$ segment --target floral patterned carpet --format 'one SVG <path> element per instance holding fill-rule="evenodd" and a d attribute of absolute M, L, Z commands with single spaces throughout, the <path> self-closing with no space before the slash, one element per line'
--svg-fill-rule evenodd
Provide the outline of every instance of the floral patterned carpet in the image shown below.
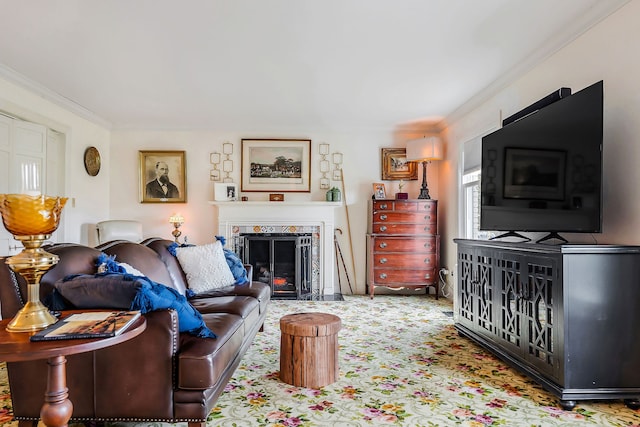
<path fill-rule="evenodd" d="M 553 396 L 491 355 L 458 334 L 454 329 L 450 302 L 446 300 L 435 301 L 433 297 L 381 295 L 372 300 L 367 296 L 345 296 L 345 301 L 272 301 L 264 332 L 259 334 L 209 417 L 207 426 L 271 426 L 275 427 L 396 425 L 401 426 L 640 426 L 640 412 L 629 409 L 620 401 L 580 402 L 573 411 L 563 411 Z M 339 334 L 340 376 L 338 381 L 319 390 L 293 387 L 278 380 L 280 334 L 278 321 L 283 315 L 301 311 L 317 311 L 331 313 L 341 317 L 343 327 Z M 0 371 L 0 427 L 17 426 L 17 421 L 11 421 L 11 405 L 5 369 Z M 112 427 L 171 426 L 163 423 L 113 423 Z"/>

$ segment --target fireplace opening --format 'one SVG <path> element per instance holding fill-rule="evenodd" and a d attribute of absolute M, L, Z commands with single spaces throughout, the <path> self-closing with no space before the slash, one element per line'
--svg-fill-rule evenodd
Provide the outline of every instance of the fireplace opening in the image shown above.
<path fill-rule="evenodd" d="M 272 299 L 308 299 L 312 292 L 311 254 L 312 242 L 312 235 L 308 233 L 299 234 L 293 233 L 245 233 L 240 235 L 241 258 L 245 264 L 253 265 L 253 273 L 252 280 L 266 283 L 270 286 Z"/>

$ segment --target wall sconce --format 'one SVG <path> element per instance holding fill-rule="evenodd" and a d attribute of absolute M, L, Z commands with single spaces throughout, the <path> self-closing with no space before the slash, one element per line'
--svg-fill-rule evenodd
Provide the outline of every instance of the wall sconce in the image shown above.
<path fill-rule="evenodd" d="M 174 229 L 171 234 L 172 234 L 176 243 L 180 243 L 179 242 L 178 240 L 182 233 L 179 229 L 184 222 L 184 217 L 179 214 L 173 214 L 169 219 L 169 223 L 173 224 L 174 228 Z"/>
<path fill-rule="evenodd" d="M 233 161 L 230 156 L 233 154 L 233 144 L 227 141 L 226 140 L 223 144 L 222 154 L 218 152 L 214 152 L 210 153 L 210 162 L 214 168 L 210 170 L 210 180 L 214 181 L 233 182 L 233 178 L 230 175 L 233 170 Z M 223 178 L 220 174 L 224 172 L 225 176 Z M 222 170 L 219 169 L 221 162 L 222 164 Z M 224 160 L 222 157 L 224 155 Z"/>
<path fill-rule="evenodd" d="M 225 141 L 223 145 L 223 153 L 226 157 L 223 161 L 223 167 L 222 169 L 226 176 L 223 178 L 223 182 L 234 182 L 230 175 L 231 172 L 233 172 L 233 162 L 230 157 L 233 153 L 233 144 L 227 141 Z"/>
<path fill-rule="evenodd" d="M 328 154 L 329 156 L 330 145 L 326 143 L 319 143 L 319 153 L 321 157 L 320 163 L 320 167 L 319 169 L 322 174 L 320 181 L 320 189 L 327 189 L 330 187 L 329 182 L 329 178 L 326 176 L 330 169 L 330 165 L 327 159 Z"/>
<path fill-rule="evenodd" d="M 332 179 L 336 181 L 341 181 L 342 179 L 342 170 L 343 154 L 339 152 L 336 152 L 332 153 L 332 160 L 334 168 L 332 175 Z"/>
<path fill-rule="evenodd" d="M 429 136 L 407 142 L 406 151 L 406 157 L 407 161 L 416 162 L 421 162 L 423 166 L 423 173 L 421 190 L 418 199 L 431 199 L 427 185 L 426 174 L 427 163 L 428 163 L 434 160 L 441 160 L 443 157 L 442 142 L 439 137 L 433 136 Z"/>
<path fill-rule="evenodd" d="M 220 181 L 221 177 L 221 173 L 218 167 L 221 161 L 221 154 L 217 152 L 213 152 L 211 153 L 210 154 L 210 162 L 212 165 L 213 169 L 210 170 L 210 180 L 213 181 Z"/>

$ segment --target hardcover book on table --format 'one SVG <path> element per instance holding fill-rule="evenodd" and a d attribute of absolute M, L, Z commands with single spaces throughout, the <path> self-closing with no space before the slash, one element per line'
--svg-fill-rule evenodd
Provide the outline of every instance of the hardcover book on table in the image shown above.
<path fill-rule="evenodd" d="M 124 331 L 141 315 L 139 311 L 128 311 L 110 312 L 106 311 L 104 312 L 89 312 L 72 314 L 30 337 L 30 341 L 42 341 L 64 339 L 79 339 L 112 337 L 118 335 Z"/>

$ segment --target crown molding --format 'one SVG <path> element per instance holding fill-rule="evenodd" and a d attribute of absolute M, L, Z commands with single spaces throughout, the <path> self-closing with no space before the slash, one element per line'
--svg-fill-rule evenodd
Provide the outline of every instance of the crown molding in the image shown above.
<path fill-rule="evenodd" d="M 588 12 L 565 27 L 562 32 L 553 37 L 517 65 L 505 73 L 446 116 L 445 121 L 448 125 L 456 122 L 471 112 L 529 72 L 556 53 L 561 50 L 621 8 L 632 0 L 598 1 Z"/>
<path fill-rule="evenodd" d="M 95 124 L 103 127 L 109 130 L 113 128 L 113 124 L 88 109 L 32 80 L 3 64 L 0 64 L 0 77 L 37 95 Z"/>

